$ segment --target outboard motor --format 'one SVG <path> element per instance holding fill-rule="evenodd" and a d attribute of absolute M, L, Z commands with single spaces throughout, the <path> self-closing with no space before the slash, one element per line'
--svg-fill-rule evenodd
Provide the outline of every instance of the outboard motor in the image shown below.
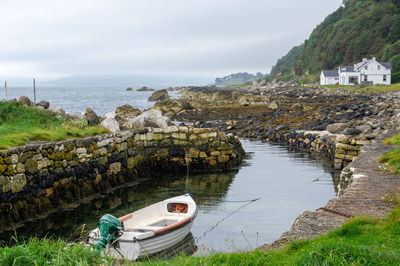
<path fill-rule="evenodd" d="M 116 239 L 122 235 L 122 230 L 123 230 L 121 221 L 117 218 L 109 214 L 104 214 L 101 218 L 98 223 L 99 226 L 100 238 L 98 242 L 95 246 L 98 250 L 102 250 L 106 248 L 107 244 L 111 243 L 116 240 Z"/>

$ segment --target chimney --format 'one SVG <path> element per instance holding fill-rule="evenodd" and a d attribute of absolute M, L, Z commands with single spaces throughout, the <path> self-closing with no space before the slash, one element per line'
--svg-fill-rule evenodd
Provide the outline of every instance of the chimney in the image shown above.
<path fill-rule="evenodd" d="M 376 61 L 376 57 L 372 57 L 373 60 Z"/>
<path fill-rule="evenodd" d="M 362 61 L 364 62 L 368 60 L 367 58 L 363 58 Z"/>

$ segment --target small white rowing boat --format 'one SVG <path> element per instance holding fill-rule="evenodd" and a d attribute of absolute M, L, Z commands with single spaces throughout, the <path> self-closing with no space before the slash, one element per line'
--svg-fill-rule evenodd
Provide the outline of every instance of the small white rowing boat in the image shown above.
<path fill-rule="evenodd" d="M 100 250 L 105 249 L 106 253 L 117 259 L 124 259 L 135 260 L 158 253 L 175 245 L 185 238 L 190 232 L 194 220 L 197 214 L 197 208 L 196 204 L 189 194 L 171 198 L 154 204 L 122 217 L 118 219 L 108 214 L 104 215 L 99 222 L 99 228 L 94 229 L 89 235 L 89 243 L 94 245 Z"/>

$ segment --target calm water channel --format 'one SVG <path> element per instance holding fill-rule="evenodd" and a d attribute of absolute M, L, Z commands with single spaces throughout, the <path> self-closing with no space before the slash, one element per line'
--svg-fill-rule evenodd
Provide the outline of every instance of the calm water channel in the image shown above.
<path fill-rule="evenodd" d="M 188 179 L 184 176 L 178 177 L 162 177 L 162 181 L 155 185 L 153 183 L 146 187 L 133 185 L 120 188 L 109 194 L 92 199 L 53 215 L 38 223 L 27 224 L 17 232 L 20 236 L 36 234 L 51 234 L 71 240 L 77 239 L 82 232 L 87 232 L 97 226 L 98 219 L 105 213 L 110 213 L 118 217 L 141 208 L 152 203 L 174 196 L 190 192 L 198 204 L 199 212 L 192 230 L 193 236 L 198 248 L 197 254 L 206 254 L 213 251 L 226 252 L 252 249 L 262 244 L 271 242 L 279 237 L 283 232 L 288 230 L 296 217 L 305 210 L 314 210 L 324 205 L 331 198 L 335 196 L 333 177 L 328 166 L 323 161 L 310 158 L 307 153 L 291 152 L 285 147 L 263 143 L 256 141 L 242 140 L 244 148 L 250 155 L 238 171 L 225 174 L 190 175 Z M 248 202 L 253 199 L 260 199 L 253 202 Z"/>

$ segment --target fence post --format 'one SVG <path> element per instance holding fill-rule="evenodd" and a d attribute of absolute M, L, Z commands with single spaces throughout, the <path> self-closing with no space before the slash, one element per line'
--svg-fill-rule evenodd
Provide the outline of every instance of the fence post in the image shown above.
<path fill-rule="evenodd" d="M 5 88 L 5 100 L 8 101 L 7 90 L 7 81 L 5 81 L 5 86 L 4 84 Z"/>
<path fill-rule="evenodd" d="M 35 78 L 33 78 L 33 82 L 34 96 L 34 107 L 36 107 L 36 93 L 35 82 Z"/>

